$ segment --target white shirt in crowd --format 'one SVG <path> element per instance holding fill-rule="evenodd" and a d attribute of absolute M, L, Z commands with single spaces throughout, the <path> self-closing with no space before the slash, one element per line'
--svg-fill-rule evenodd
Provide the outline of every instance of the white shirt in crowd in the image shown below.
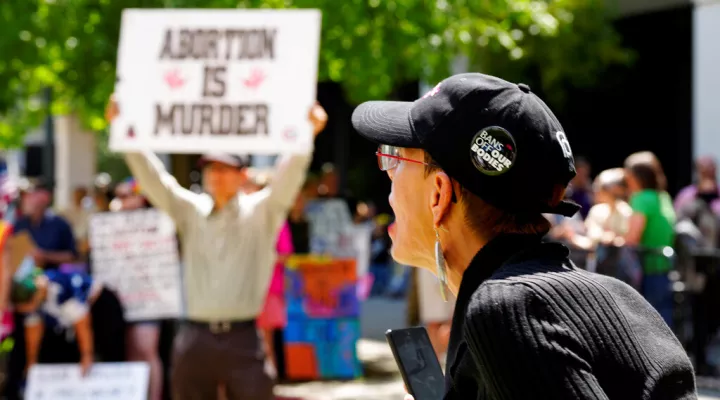
<path fill-rule="evenodd" d="M 184 289 L 187 319 L 210 322 L 220 321 L 249 320 L 255 318 L 260 312 L 266 296 L 276 257 L 276 242 L 279 231 L 304 182 L 312 155 L 311 149 L 308 154 L 295 154 L 281 157 L 272 181 L 264 190 L 248 195 L 240 193 L 222 209 L 213 211 L 213 200 L 209 195 L 194 193 L 180 186 L 174 177 L 166 171 L 160 159 L 151 152 L 126 154 L 126 161 L 139 185 L 154 206 L 168 214 L 176 224 L 182 245 Z"/>
<path fill-rule="evenodd" d="M 585 224 L 587 235 L 594 243 L 600 242 L 604 234 L 609 231 L 619 236 L 624 236 L 628 231 L 630 218 L 633 212 L 629 204 L 623 201 L 617 200 L 612 208 L 608 203 L 595 204 L 589 211 L 588 215 L 585 220 Z"/>

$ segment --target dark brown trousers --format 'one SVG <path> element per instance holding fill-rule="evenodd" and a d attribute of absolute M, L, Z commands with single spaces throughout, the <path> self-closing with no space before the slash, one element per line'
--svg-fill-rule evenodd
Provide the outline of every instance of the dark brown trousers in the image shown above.
<path fill-rule="evenodd" d="M 234 325 L 229 331 L 219 333 L 211 331 L 208 326 L 190 323 L 183 324 L 176 336 L 173 345 L 171 380 L 173 400 L 215 400 L 220 397 L 229 400 L 272 400 L 275 375 L 271 365 L 267 363 L 260 336 L 253 322 Z"/>

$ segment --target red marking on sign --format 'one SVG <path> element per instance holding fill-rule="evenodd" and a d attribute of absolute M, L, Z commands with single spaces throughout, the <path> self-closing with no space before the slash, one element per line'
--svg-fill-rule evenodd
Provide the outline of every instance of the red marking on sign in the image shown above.
<path fill-rule="evenodd" d="M 134 128 L 133 127 L 129 127 L 131 128 L 128 128 L 127 135 L 128 138 L 134 138 L 135 136 Z"/>
<path fill-rule="evenodd" d="M 172 89 L 180 88 L 184 85 L 186 81 L 181 77 L 179 70 L 175 69 L 168 72 L 164 75 L 164 79 L 167 85 Z"/>
<path fill-rule="evenodd" d="M 291 141 L 296 139 L 297 137 L 297 133 L 294 127 L 287 127 L 283 132 L 283 138 L 284 138 Z"/>
<path fill-rule="evenodd" d="M 265 81 L 266 77 L 265 73 L 260 69 L 256 68 L 252 70 L 250 76 L 246 79 L 242 79 L 244 86 L 252 89 L 256 89 Z"/>

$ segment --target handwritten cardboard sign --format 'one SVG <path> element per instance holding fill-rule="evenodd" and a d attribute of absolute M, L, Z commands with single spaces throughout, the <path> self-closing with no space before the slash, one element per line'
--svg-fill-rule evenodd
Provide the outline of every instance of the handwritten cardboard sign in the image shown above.
<path fill-rule="evenodd" d="M 91 258 L 94 277 L 117 291 L 124 306 L 126 320 L 131 321 L 148 319 L 177 318 L 181 313 L 181 287 L 178 248 L 175 227 L 169 216 L 155 209 L 147 209 L 124 212 L 104 213 L 93 214 L 90 221 L 90 232 Z"/>
<path fill-rule="evenodd" d="M 147 363 L 137 362 L 128 362 L 124 363 L 98 363 L 93 365 L 88 376 L 82 377 L 79 364 L 57 364 L 51 365 L 41 364 L 33 366 L 28 373 L 28 383 L 25 395 L 25 400 L 145 400 L 147 396 L 149 373 L 149 367 Z"/>
<path fill-rule="evenodd" d="M 307 151 L 312 141 L 311 125 L 308 120 L 308 113 L 315 100 L 321 17 L 319 10 L 209 10 L 179 9 L 147 10 L 128 9 L 123 12 L 117 65 L 118 77 L 115 92 L 120 114 L 112 124 L 110 148 L 116 151 L 152 150 L 165 153 L 238 152 L 248 154 L 276 154 L 280 152 Z"/>
<path fill-rule="evenodd" d="M 36 246 L 28 232 L 22 231 L 8 239 L 6 248 L 9 253 L 9 265 L 13 275 L 17 272 L 21 264 L 30 256 L 32 251 Z"/>
<path fill-rule="evenodd" d="M 354 241 L 354 231 L 351 214 L 347 204 L 344 200 L 338 199 L 321 199 L 308 202 L 305 211 L 310 227 L 310 251 L 312 254 L 325 255 L 331 255 L 335 257 L 355 257 L 357 251 Z"/>

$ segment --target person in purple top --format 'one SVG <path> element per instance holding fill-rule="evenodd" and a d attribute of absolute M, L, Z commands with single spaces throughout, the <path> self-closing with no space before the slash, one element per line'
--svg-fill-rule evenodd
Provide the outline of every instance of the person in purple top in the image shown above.
<path fill-rule="evenodd" d="M 675 212 L 679 212 L 685 207 L 696 200 L 701 200 L 706 203 L 716 216 L 720 216 L 720 189 L 718 186 L 716 174 L 716 162 L 712 156 L 704 156 L 696 159 L 696 182 L 682 189 L 676 197 L 674 204 Z"/>

